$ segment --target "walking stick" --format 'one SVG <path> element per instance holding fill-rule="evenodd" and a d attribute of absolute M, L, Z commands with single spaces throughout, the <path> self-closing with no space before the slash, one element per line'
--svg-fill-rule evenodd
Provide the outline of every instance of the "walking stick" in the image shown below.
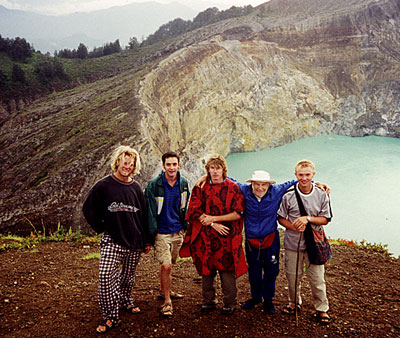
<path fill-rule="evenodd" d="M 295 282 L 295 310 L 296 328 L 298 325 L 298 310 L 297 301 L 297 297 L 298 275 L 299 257 L 300 249 L 300 245 L 301 237 L 302 233 L 300 232 L 298 236 L 297 253 L 296 269 Z"/>

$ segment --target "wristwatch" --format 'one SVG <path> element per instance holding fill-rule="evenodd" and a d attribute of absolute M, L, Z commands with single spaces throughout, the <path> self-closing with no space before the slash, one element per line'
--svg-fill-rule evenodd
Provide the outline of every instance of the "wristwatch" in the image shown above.
<path fill-rule="evenodd" d="M 309 216 L 307 216 L 307 221 L 310 222 L 311 222 L 311 217 Z"/>

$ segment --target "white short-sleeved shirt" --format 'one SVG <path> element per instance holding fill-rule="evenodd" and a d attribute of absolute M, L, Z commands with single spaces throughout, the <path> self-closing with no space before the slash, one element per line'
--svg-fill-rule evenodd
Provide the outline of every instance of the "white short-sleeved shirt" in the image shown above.
<path fill-rule="evenodd" d="M 297 189 L 303 202 L 303 204 L 308 216 L 321 216 L 325 217 L 330 221 L 333 216 L 332 214 L 329 196 L 323 191 L 313 184 L 312 191 L 308 194 L 301 193 L 297 183 L 296 186 L 289 188 L 283 197 L 278 212 L 278 216 L 287 219 L 292 222 L 301 216 L 294 189 Z M 286 229 L 284 239 L 284 248 L 290 250 L 297 251 L 298 237 L 299 232 L 290 229 Z M 300 244 L 300 250 L 302 251 L 306 250 L 304 236 L 302 236 Z M 322 226 L 312 225 L 313 228 L 320 230 Z"/>

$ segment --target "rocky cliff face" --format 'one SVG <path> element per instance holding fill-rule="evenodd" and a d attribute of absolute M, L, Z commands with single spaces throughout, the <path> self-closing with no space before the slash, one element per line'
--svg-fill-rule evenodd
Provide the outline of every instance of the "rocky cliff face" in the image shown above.
<path fill-rule="evenodd" d="M 399 1 L 280 1 L 271 2 L 260 7 L 255 15 L 238 20 L 235 27 L 218 25 L 214 36 L 203 41 L 181 49 L 159 63 L 157 68 L 149 73 L 141 84 L 140 99 L 148 113 L 143 121 L 144 130 L 154 152 L 160 154 L 167 148 L 179 149 L 188 158 L 206 159 L 214 151 L 224 155 L 239 151 L 252 151 L 277 146 L 304 137 L 330 133 L 355 136 L 374 135 L 400 137 L 400 97 L 398 76 L 400 55 L 399 16 Z"/>
<path fill-rule="evenodd" d="M 261 6 L 250 16 L 227 20 L 182 36 L 168 44 L 159 54 L 160 58 L 116 77 L 52 96 L 27 107 L 23 113 L 4 124 L 1 130 L 1 177 L 0 230 L 30 229 L 29 221 L 37 226 L 61 223 L 67 226 L 84 225 L 80 211 L 82 201 L 91 185 L 108 171 L 107 155 L 117 144 L 132 144 L 140 151 L 145 166 L 137 180 L 143 185 L 160 170 L 159 160 L 162 153 L 170 149 L 182 154 L 183 171 L 192 181 L 202 173 L 202 161 L 215 152 L 225 155 L 240 151 L 253 151 L 278 146 L 304 137 L 331 133 L 352 136 L 374 135 L 400 137 L 400 81 L 398 77 L 400 64 L 400 1 L 390 0 L 375 1 L 365 0 L 273 0 Z"/>

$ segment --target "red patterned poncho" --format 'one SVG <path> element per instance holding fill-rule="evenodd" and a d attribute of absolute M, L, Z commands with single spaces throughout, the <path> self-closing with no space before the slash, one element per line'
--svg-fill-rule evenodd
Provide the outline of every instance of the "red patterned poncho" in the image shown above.
<path fill-rule="evenodd" d="M 227 271 L 236 271 L 236 276 L 238 277 L 248 271 L 242 246 L 242 232 L 243 226 L 242 219 L 228 222 L 222 222 L 222 224 L 231 228 L 228 236 L 222 236 L 210 226 L 203 226 L 198 219 L 203 213 L 208 215 L 215 216 L 223 215 L 231 213 L 235 211 L 239 214 L 243 212 L 244 204 L 244 198 L 238 185 L 229 179 L 225 179 L 223 183 L 217 184 L 213 184 L 207 181 L 202 189 L 195 186 L 192 192 L 186 217 L 189 222 L 189 226 L 180 253 L 181 257 L 187 257 L 191 256 L 195 265 L 199 275 L 209 275 L 212 270 Z"/>

